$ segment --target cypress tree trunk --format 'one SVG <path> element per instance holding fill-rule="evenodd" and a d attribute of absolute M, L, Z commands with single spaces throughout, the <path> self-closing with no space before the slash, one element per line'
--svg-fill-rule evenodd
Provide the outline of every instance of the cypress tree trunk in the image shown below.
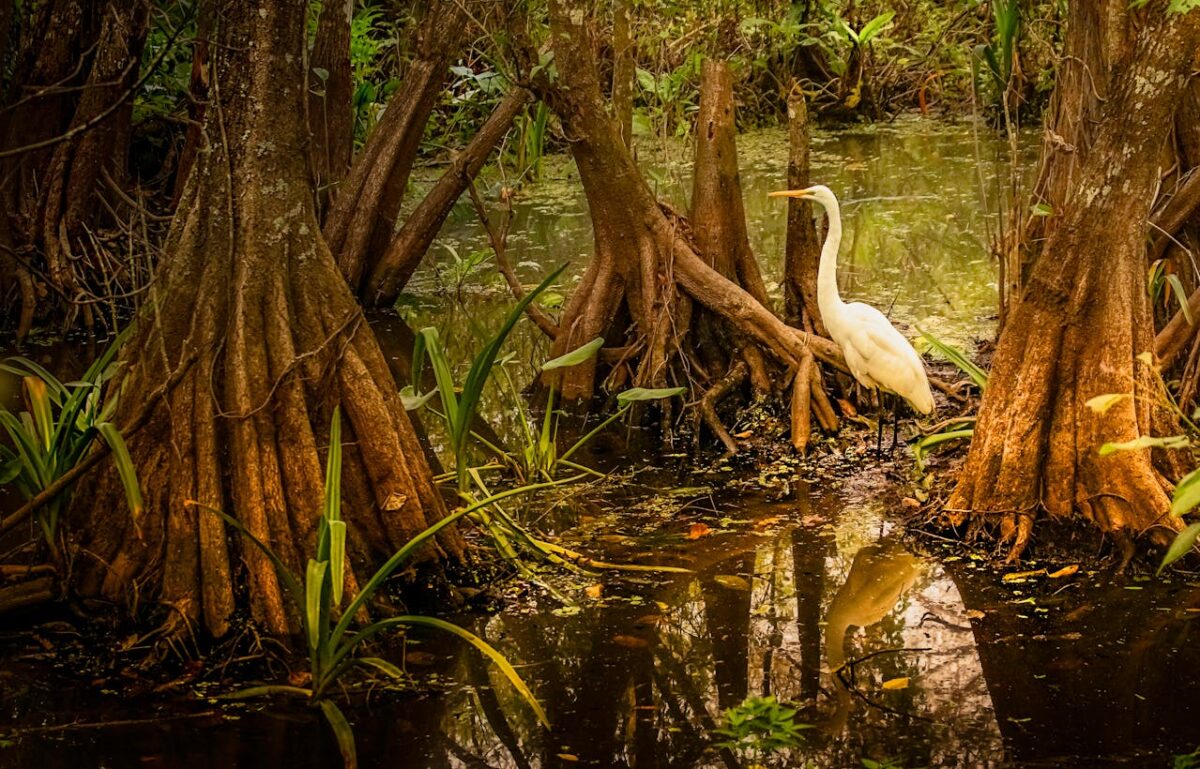
<path fill-rule="evenodd" d="M 350 527 L 351 561 L 359 574 L 447 512 L 382 355 L 321 234 L 314 209 L 303 120 L 306 83 L 303 60 L 305 6 L 286 0 L 227 5 L 214 30 L 212 104 L 205 117 L 205 140 L 173 221 L 153 293 L 123 351 L 118 424 L 125 424 L 149 407 L 149 420 L 128 441 L 147 504 L 139 520 L 131 519 L 112 471 L 96 472 L 74 495 L 77 588 L 85 595 L 168 606 L 183 619 L 220 637 L 238 608 L 245 606 L 270 633 L 285 633 L 293 626 L 272 563 L 215 517 L 185 503 L 192 500 L 226 510 L 297 569 L 310 549 L 323 497 L 323 458 L 331 410 L 340 404 L 344 423 L 343 514 Z M 426 562 L 461 556 L 461 542 L 452 531 L 426 552 Z"/>

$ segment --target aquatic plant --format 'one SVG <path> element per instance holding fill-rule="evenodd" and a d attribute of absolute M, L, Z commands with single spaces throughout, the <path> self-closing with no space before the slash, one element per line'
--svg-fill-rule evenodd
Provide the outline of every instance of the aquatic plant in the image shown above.
<path fill-rule="evenodd" d="M 974 435 L 975 416 L 965 416 L 944 421 L 936 431 L 924 436 L 914 444 L 914 456 L 918 470 L 923 470 L 925 457 L 935 448 L 944 444 L 960 440 L 968 440 Z M 930 347 L 952 363 L 970 379 L 981 392 L 986 390 L 988 381 L 988 373 L 976 364 L 961 350 L 955 346 L 941 340 L 918 327 L 917 330 Z"/>
<path fill-rule="evenodd" d="M 340 516 L 342 455 L 340 413 L 336 407 L 331 422 L 329 447 L 326 466 L 324 507 L 318 526 L 314 555 L 308 560 L 303 577 L 292 572 L 273 549 L 255 536 L 237 519 L 217 509 L 190 500 L 189 504 L 218 515 L 269 558 L 292 600 L 307 644 L 311 684 L 307 687 L 271 684 L 251 687 L 232 694 L 226 698 L 237 699 L 276 695 L 303 697 L 321 709 L 335 735 L 347 767 L 357 766 L 353 731 L 341 710 L 330 698 L 331 691 L 351 669 L 364 667 L 395 680 L 404 680 L 404 674 L 395 664 L 377 656 L 357 656 L 358 649 L 367 641 L 388 630 L 411 627 L 430 627 L 460 637 L 489 658 L 536 714 L 539 721 L 548 727 L 547 716 L 518 672 L 503 655 L 483 639 L 458 625 L 430 616 L 404 615 L 377 620 L 353 631 L 350 626 L 389 577 L 438 532 L 465 516 L 518 494 L 555 485 L 549 482 L 504 491 L 454 511 L 410 540 L 388 560 L 360 587 L 357 594 L 343 607 L 345 585 L 347 526 Z"/>
<path fill-rule="evenodd" d="M 802 738 L 801 731 L 813 727 L 808 724 L 798 723 L 795 719 L 797 711 L 778 702 L 774 696 L 757 697 L 753 696 L 746 698 L 741 704 L 726 710 L 724 714 L 724 725 L 713 731 L 726 739 L 714 743 L 717 747 L 729 749 L 745 762 L 755 765 L 762 765 L 783 750 L 801 745 Z"/>
<path fill-rule="evenodd" d="M 0 486 L 12 485 L 27 501 L 48 488 L 82 461 L 98 441 L 107 444 L 124 488 L 131 515 L 137 520 L 143 504 L 138 480 L 121 431 L 110 421 L 117 406 L 117 397 L 105 397 L 102 386 L 114 374 L 116 354 L 124 337 L 123 333 L 91 364 L 78 381 L 63 383 L 42 366 L 24 357 L 12 357 L 0 364 L 0 369 L 21 378 L 26 410 L 16 413 L 0 406 L 0 421 L 13 445 L 0 445 Z M 61 561 L 58 538 L 60 517 L 70 498 L 69 490 L 59 494 L 33 512 L 53 561 Z"/>

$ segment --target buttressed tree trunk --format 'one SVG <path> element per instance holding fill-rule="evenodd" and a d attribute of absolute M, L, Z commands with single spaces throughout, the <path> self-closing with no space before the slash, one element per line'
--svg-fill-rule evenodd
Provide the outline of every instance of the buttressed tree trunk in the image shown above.
<path fill-rule="evenodd" d="M 1157 395 L 1153 371 L 1136 357 L 1153 349 L 1153 328 L 1145 285 L 1146 221 L 1159 177 L 1159 161 L 1200 40 L 1200 13 L 1166 14 L 1166 3 L 1154 3 L 1137 14 L 1140 29 L 1118 57 L 1087 153 L 1074 170 L 1071 190 L 1055 216 L 1059 219 L 1029 271 L 1024 294 L 1002 331 L 968 459 L 946 509 L 952 522 L 997 523 L 1014 559 L 1024 550 L 1039 512 L 1058 517 L 1079 516 L 1128 543 L 1132 536 L 1174 525 L 1167 515 L 1169 504 L 1163 474 L 1173 457 L 1142 450 L 1098 455 L 1099 446 L 1108 441 L 1126 441 L 1172 428 L 1150 404 Z M 1099 415 L 1084 405 L 1089 398 L 1108 393 L 1132 393 L 1145 398 L 1128 399 Z"/>
<path fill-rule="evenodd" d="M 766 353 L 793 371 L 813 354 L 827 361 L 840 361 L 840 353 L 831 342 L 790 328 L 759 300 L 765 298 L 737 213 L 715 211 L 719 204 L 739 200 L 733 142 L 721 142 L 732 137 L 732 99 L 726 94 L 708 108 L 712 132 L 702 123 L 696 176 L 710 176 L 710 202 L 696 201 L 704 216 L 721 216 L 699 240 L 712 240 L 713 253 L 706 253 L 691 239 L 685 220 L 659 204 L 644 181 L 602 99 L 594 52 L 583 16 L 562 0 L 550 3 L 551 41 L 559 74 L 557 82 L 539 86 L 563 123 L 589 204 L 594 233 L 594 255 L 562 317 L 550 355 L 561 355 L 599 336 L 605 338 L 607 347 L 598 358 L 554 374 L 564 400 L 590 399 L 602 372 L 616 388 L 629 384 L 650 387 L 698 382 L 719 389 L 728 375 L 736 375 L 738 352 L 723 351 L 730 366 L 722 369 L 720 356 L 711 356 L 706 364 L 699 348 L 702 336 L 693 330 L 693 304 L 701 305 L 724 325 L 724 331 L 747 341 L 741 349 L 756 348 L 747 355 Z M 828 406 L 820 387 L 811 391 L 812 408 L 819 416 Z M 718 96 L 722 92 L 711 65 L 705 97 Z M 806 412 L 811 393 L 804 393 L 801 410 Z M 696 234 L 711 223 L 693 223 Z"/>
<path fill-rule="evenodd" d="M 118 479 L 108 470 L 85 479 L 72 512 L 78 533 L 75 572 L 80 593 L 133 603 L 156 602 L 217 637 L 226 632 L 235 609 L 245 606 L 269 632 L 284 633 L 294 626 L 271 562 L 213 515 L 186 503 L 192 500 L 227 511 L 297 568 L 311 547 L 323 497 L 323 456 L 331 410 L 340 404 L 344 424 L 343 514 L 349 525 L 352 563 L 358 574 L 446 513 L 379 347 L 321 236 L 314 209 L 302 115 L 307 73 L 303 72 L 305 5 L 283 0 L 226 4 L 214 31 L 213 107 L 206 112 L 204 143 L 171 227 L 155 289 L 123 351 L 118 425 L 141 421 L 145 426 L 129 437 L 129 449 L 143 487 L 146 509 L 136 521 L 127 513 Z M 458 536 L 451 531 L 425 553 L 427 563 L 462 554 Z"/>

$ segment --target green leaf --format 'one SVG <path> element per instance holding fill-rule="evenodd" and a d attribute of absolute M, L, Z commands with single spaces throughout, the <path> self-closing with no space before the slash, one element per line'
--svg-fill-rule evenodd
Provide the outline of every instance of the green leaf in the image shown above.
<path fill-rule="evenodd" d="M 37 437 L 46 450 L 50 448 L 54 431 L 54 422 L 46 382 L 36 377 L 26 377 L 23 382 L 32 415 Z"/>
<path fill-rule="evenodd" d="M 135 468 L 122 435 L 116 426 L 108 422 L 95 425 L 96 429 L 110 448 L 113 460 L 123 487 L 131 514 L 136 523 L 143 510 L 144 504 Z"/>
<path fill-rule="evenodd" d="M 310 649 L 315 650 L 319 647 L 321 629 L 323 622 L 322 593 L 325 587 L 325 577 L 329 565 L 327 561 L 317 561 L 310 558 L 307 565 L 305 584 L 305 606 L 306 620 L 305 624 Z"/>
<path fill-rule="evenodd" d="M 933 349 L 960 369 L 982 391 L 986 389 L 989 374 L 976 364 L 961 350 L 945 342 L 916 326 L 918 332 Z"/>
<path fill-rule="evenodd" d="M 342 451 L 340 407 L 335 407 L 331 419 L 329 441 L 325 474 L 324 515 L 329 522 L 340 520 L 341 493 Z"/>
<path fill-rule="evenodd" d="M 319 704 L 325 716 L 333 731 L 343 758 L 345 769 L 357 769 L 357 762 L 355 742 L 353 731 L 344 715 L 333 701 L 326 699 L 321 699 Z"/>
<path fill-rule="evenodd" d="M 1137 450 L 1149 448 L 1179 449 L 1188 447 L 1190 443 L 1186 435 L 1160 437 L 1143 435 L 1131 441 L 1106 443 L 1101 446 L 1099 453 L 1103 457 L 1119 451 Z"/>
<path fill-rule="evenodd" d="M 891 22 L 895 15 L 895 11 L 889 11 L 879 15 L 867 22 L 857 34 L 857 43 L 860 45 L 866 45 L 877 35 Z"/>
<path fill-rule="evenodd" d="M 336 607 L 340 606 L 343 594 L 345 577 L 346 530 L 346 522 L 339 520 L 328 522 L 330 542 L 329 550 L 331 579 L 332 605 Z"/>
<path fill-rule="evenodd" d="M 1031 214 L 1036 217 L 1049 217 L 1053 215 L 1053 209 L 1048 203 L 1040 202 L 1031 206 Z"/>
<path fill-rule="evenodd" d="M 1114 393 L 1096 396 L 1086 401 L 1085 406 L 1095 412 L 1101 414 L 1105 413 L 1117 404 L 1133 396 L 1128 393 Z"/>
<path fill-rule="evenodd" d="M 687 391 L 685 387 L 664 388 L 642 388 L 638 387 L 625 390 L 617 395 L 618 404 L 622 406 L 637 402 L 660 400 L 680 395 Z"/>
<path fill-rule="evenodd" d="M 1177 274 L 1172 273 L 1166 276 L 1166 280 L 1170 286 L 1180 308 L 1180 310 L 1189 325 L 1194 325 L 1190 309 L 1187 295 Z"/>
<path fill-rule="evenodd" d="M 410 626 L 414 625 L 435 628 L 452 634 L 468 642 L 492 661 L 529 705 L 540 722 L 549 730 L 550 726 L 546 713 L 515 668 L 501 653 L 483 639 L 458 625 L 437 618 L 414 615 L 409 615 L 384 620 L 377 624 L 392 624 Z"/>
<path fill-rule="evenodd" d="M 1170 512 L 1174 516 L 1181 516 L 1191 511 L 1200 503 L 1200 467 L 1184 476 L 1179 482 L 1174 490 Z"/>
<path fill-rule="evenodd" d="M 1193 523 L 1178 534 L 1168 549 L 1156 573 L 1160 574 L 1165 567 L 1178 560 L 1191 550 L 1200 534 L 1200 523 Z"/>
<path fill-rule="evenodd" d="M 375 668 L 389 677 L 399 681 L 404 681 L 406 677 L 403 671 L 397 666 L 389 661 L 378 657 L 368 656 L 355 659 L 357 664 L 363 665 Z"/>
<path fill-rule="evenodd" d="M 603 337 L 598 337 L 572 351 L 548 361 L 542 365 L 541 370 L 546 371 L 575 366 L 594 357 L 604 343 Z"/>
<path fill-rule="evenodd" d="M 402 404 L 406 411 L 414 411 L 424 406 L 438 391 L 434 389 L 422 395 L 417 395 L 411 385 L 406 385 L 399 392 Z"/>

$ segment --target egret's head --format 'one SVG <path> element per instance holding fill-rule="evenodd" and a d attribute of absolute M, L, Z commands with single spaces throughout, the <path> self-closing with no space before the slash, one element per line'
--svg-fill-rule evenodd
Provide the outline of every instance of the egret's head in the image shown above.
<path fill-rule="evenodd" d="M 827 209 L 834 208 L 838 204 L 834 193 L 827 187 L 823 185 L 816 185 L 804 189 L 777 191 L 769 193 L 769 197 L 783 197 L 805 199 L 809 199 Z"/>

